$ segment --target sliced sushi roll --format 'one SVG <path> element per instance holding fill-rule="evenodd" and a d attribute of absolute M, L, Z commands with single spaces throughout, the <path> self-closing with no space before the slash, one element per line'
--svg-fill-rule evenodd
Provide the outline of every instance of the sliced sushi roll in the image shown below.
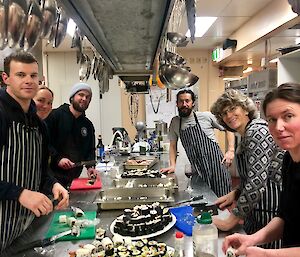
<path fill-rule="evenodd" d="M 122 245 L 121 245 L 117 247 L 117 251 L 120 252 L 127 252 L 128 250 L 126 246 Z"/>
<path fill-rule="evenodd" d="M 127 257 L 131 256 L 131 253 L 128 251 L 124 251 L 126 252 L 118 252 L 118 256 L 121 257 Z"/>
<path fill-rule="evenodd" d="M 80 227 L 79 227 L 75 225 L 73 227 L 72 225 L 71 231 L 71 235 L 76 236 L 76 237 L 80 236 Z"/>
<path fill-rule="evenodd" d="M 150 249 L 150 247 L 155 247 L 156 250 L 157 248 L 157 246 L 158 242 L 154 240 L 150 240 L 152 241 L 148 241 L 148 245 Z"/>
<path fill-rule="evenodd" d="M 90 250 L 88 249 L 80 248 L 76 250 L 76 257 L 90 257 L 91 255 Z"/>
<path fill-rule="evenodd" d="M 118 248 L 116 247 L 120 246 L 124 245 L 124 242 L 123 237 L 117 234 L 115 234 L 112 239 L 114 246 L 114 247 Z"/>
<path fill-rule="evenodd" d="M 94 245 L 96 249 L 96 253 L 97 252 L 103 251 L 104 247 L 103 249 L 102 243 L 98 240 L 94 240 L 92 243 L 92 245 Z"/>
<path fill-rule="evenodd" d="M 106 231 L 105 230 L 101 228 L 97 228 L 96 231 L 96 238 L 97 240 L 101 240 L 105 237 Z"/>
<path fill-rule="evenodd" d="M 83 249 L 87 249 L 91 252 L 89 253 L 92 254 L 96 252 L 96 247 L 92 244 L 87 244 L 83 246 Z"/>
<path fill-rule="evenodd" d="M 102 242 L 102 245 L 105 251 L 107 250 L 114 249 L 114 246 L 112 240 L 108 237 L 104 237 L 101 242 Z"/>
<path fill-rule="evenodd" d="M 71 227 L 75 225 L 76 219 L 77 218 L 72 217 L 68 217 L 67 219 L 67 223 L 69 227 Z"/>
<path fill-rule="evenodd" d="M 92 253 L 92 257 L 105 257 L 106 255 L 105 256 L 105 251 L 103 250 L 98 252 L 97 252 L 93 254 Z"/>
<path fill-rule="evenodd" d="M 67 216 L 65 215 L 59 215 L 59 223 L 67 223 Z"/>
<path fill-rule="evenodd" d="M 141 254 L 141 251 L 137 249 L 136 249 L 131 252 L 131 256 L 137 256 Z"/>
<path fill-rule="evenodd" d="M 77 218 L 78 217 L 83 217 L 84 215 L 84 211 L 81 209 L 80 208 L 71 206 L 72 211 L 74 212 L 74 216 Z"/>
<path fill-rule="evenodd" d="M 144 246 L 145 244 L 140 240 L 138 241 L 136 241 L 135 244 L 134 244 L 137 249 L 141 250 Z"/>

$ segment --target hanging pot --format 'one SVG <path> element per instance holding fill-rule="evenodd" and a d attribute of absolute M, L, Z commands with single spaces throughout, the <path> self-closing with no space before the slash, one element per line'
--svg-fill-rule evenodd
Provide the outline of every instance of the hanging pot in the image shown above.
<path fill-rule="evenodd" d="M 0 0 L 0 50 L 2 50 L 6 47 L 7 41 L 7 15 L 6 17 L 7 9 L 7 1 L 3 0 Z"/>
<path fill-rule="evenodd" d="M 69 19 L 66 15 L 65 11 L 61 8 L 58 9 L 58 14 L 56 22 L 53 27 L 52 25 L 51 32 L 49 38 L 49 42 L 53 42 L 53 47 L 55 48 L 59 47 L 59 46 L 65 37 L 66 35 L 67 27 Z"/>
<path fill-rule="evenodd" d="M 51 28 L 55 25 L 57 18 L 57 4 L 55 0 L 43 0 L 41 6 L 43 19 L 42 26 L 41 37 L 47 39 L 49 39 Z"/>
<path fill-rule="evenodd" d="M 9 0 L 8 11 L 8 19 L 7 36 L 8 47 L 12 48 L 18 44 L 24 32 L 26 22 L 27 4 L 26 0 Z"/>
<path fill-rule="evenodd" d="M 43 20 L 42 13 L 39 7 L 35 1 L 32 1 L 30 5 L 28 14 L 27 19 L 27 21 L 22 41 L 22 43 L 21 47 L 23 47 L 25 51 L 27 51 L 35 46 L 39 39 L 40 34 L 42 27 L 42 22 Z"/>

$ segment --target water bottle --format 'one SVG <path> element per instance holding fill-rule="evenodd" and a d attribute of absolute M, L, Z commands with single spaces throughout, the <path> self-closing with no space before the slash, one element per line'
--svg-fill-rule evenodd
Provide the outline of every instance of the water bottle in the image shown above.
<path fill-rule="evenodd" d="M 218 255 L 218 230 L 216 226 L 212 223 L 212 219 L 210 213 L 206 212 L 204 212 L 196 218 L 196 220 L 195 224 L 193 228 L 193 235 L 192 233 L 193 241 L 193 252 L 194 257 L 217 257 Z"/>
<path fill-rule="evenodd" d="M 185 256 L 184 251 L 184 234 L 181 232 L 177 231 L 175 234 L 175 245 L 174 243 L 175 247 L 173 248 L 175 248 L 174 257 L 183 257 Z"/>

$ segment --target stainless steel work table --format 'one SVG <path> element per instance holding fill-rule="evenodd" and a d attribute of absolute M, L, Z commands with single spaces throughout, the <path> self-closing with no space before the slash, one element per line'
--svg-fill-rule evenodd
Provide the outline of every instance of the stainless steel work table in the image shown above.
<path fill-rule="evenodd" d="M 10 250 L 14 249 L 19 245 L 23 245 L 32 241 L 43 238 L 49 227 L 53 214 L 54 213 L 35 219 L 34 221 L 21 237 L 16 240 L 11 247 L 0 256 L 30 257 L 39 256 L 48 256 L 46 255 L 39 254 L 32 249 L 22 253 L 11 255 Z M 78 191 L 70 191 L 70 205 L 82 208 L 85 211 L 93 211 L 98 209 L 97 205 L 93 203 L 94 200 L 99 190 L 82 190 Z M 92 239 L 87 240 L 63 241 L 54 244 L 55 252 L 52 256 L 61 257 L 67 257 L 69 251 L 78 249 L 80 244 L 92 243 Z M 106 230 L 109 237 L 111 235 L 109 228 L 113 220 L 118 216 L 122 214 L 122 210 L 100 210 L 97 216 L 100 220 L 99 226 Z M 203 194 L 206 201 L 213 203 L 216 199 L 216 197 L 212 191 L 208 188 L 206 184 L 198 180 L 196 184 L 194 179 L 192 183 L 194 190 L 193 194 L 198 195 Z M 190 198 L 190 196 L 184 191 L 186 183 L 181 182 L 186 180 L 183 169 L 179 164 L 179 169 L 177 169 L 176 174 L 179 184 L 179 190 L 174 199 L 177 201 Z M 155 238 L 160 242 L 164 242 L 168 245 L 174 247 L 174 236 L 176 229 L 174 228 Z M 192 237 L 185 236 L 185 253 L 187 257 L 193 257 L 192 241 Z M 154 168 L 167 167 L 168 154 L 160 154 L 160 160 Z M 114 174 L 110 171 L 105 175 L 101 172 L 101 177 L 105 176 L 103 189 L 109 186 L 110 180 Z M 219 250 L 219 257 L 224 255 L 221 250 L 222 242 L 225 236 L 230 233 L 219 232 L 219 240 L 218 244 Z M 220 216 L 224 216 L 229 215 L 227 211 L 219 213 Z M 121 163 L 122 159 L 118 158 L 118 163 Z"/>

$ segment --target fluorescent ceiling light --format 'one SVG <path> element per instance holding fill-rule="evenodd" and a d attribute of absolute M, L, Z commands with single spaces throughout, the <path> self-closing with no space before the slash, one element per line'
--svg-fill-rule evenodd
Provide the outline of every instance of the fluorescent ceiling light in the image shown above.
<path fill-rule="evenodd" d="M 75 32 L 76 24 L 72 19 L 71 19 L 70 18 L 67 26 L 67 32 L 72 38 Z"/>
<path fill-rule="evenodd" d="M 295 44 L 300 44 L 300 37 L 297 37 L 295 40 Z"/>
<path fill-rule="evenodd" d="M 212 25 L 215 21 L 216 21 L 217 17 L 210 17 L 206 16 L 208 17 L 196 17 L 195 27 L 196 27 L 195 33 L 195 37 L 202 37 Z M 190 37 L 190 31 L 188 30 L 186 34 L 187 37 Z"/>

